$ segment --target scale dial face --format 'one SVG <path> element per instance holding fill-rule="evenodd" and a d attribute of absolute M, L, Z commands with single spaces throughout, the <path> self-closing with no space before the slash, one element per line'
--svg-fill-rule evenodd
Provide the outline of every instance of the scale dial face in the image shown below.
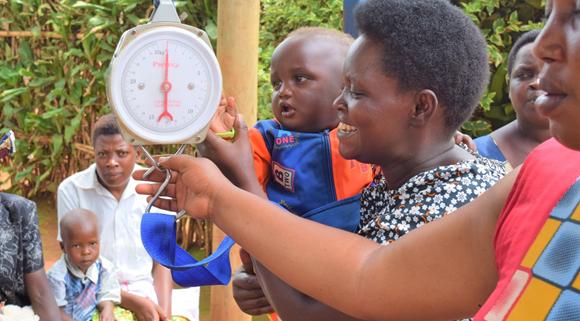
<path fill-rule="evenodd" d="M 141 140 L 157 144 L 169 144 L 186 142 L 206 128 L 216 110 L 221 94 L 221 75 L 218 62 L 209 46 L 193 33 L 176 27 L 165 26 L 142 33 L 133 40 L 121 51 L 112 64 L 109 93 L 112 106 L 120 120 L 130 132 Z"/>

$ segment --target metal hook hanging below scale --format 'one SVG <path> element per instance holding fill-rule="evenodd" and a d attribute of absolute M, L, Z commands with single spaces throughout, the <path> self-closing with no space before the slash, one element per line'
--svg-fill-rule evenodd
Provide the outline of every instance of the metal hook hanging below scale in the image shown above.
<path fill-rule="evenodd" d="M 144 174 L 145 179 L 150 175 L 156 170 L 161 172 L 165 172 L 165 179 L 159 187 L 157 191 L 153 196 L 149 202 L 146 208 L 146 212 L 150 213 L 153 205 L 161 196 L 165 191 L 171 180 L 171 171 L 162 167 L 156 159 L 145 149 L 143 145 L 139 145 L 139 149 L 142 151 L 146 158 L 150 161 L 153 166 L 147 170 Z M 168 157 L 181 155 L 184 151 L 187 145 L 183 144 L 179 148 L 176 153 Z M 183 209 L 176 213 L 176 220 L 180 219 L 187 213 Z"/>

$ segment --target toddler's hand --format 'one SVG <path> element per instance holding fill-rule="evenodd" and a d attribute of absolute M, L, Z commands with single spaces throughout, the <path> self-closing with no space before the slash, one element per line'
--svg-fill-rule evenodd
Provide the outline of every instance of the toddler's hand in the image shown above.
<path fill-rule="evenodd" d="M 222 96 L 216 112 L 210 124 L 210 131 L 217 133 L 227 132 L 232 130 L 237 114 L 235 98 L 230 96 L 226 97 L 223 94 Z"/>
<path fill-rule="evenodd" d="M 251 144 L 248 135 L 248 129 L 241 116 L 237 115 L 234 125 L 235 135 L 231 142 L 221 139 L 209 131 L 205 141 L 197 146 L 199 151 L 202 156 L 212 160 L 228 178 L 238 186 L 245 189 L 251 184 L 253 184 L 257 181 L 254 169 L 254 162 Z"/>
<path fill-rule="evenodd" d="M 240 251 L 240 255 L 243 265 L 235 271 L 232 280 L 232 287 L 234 300 L 243 312 L 252 315 L 260 315 L 274 312 L 274 310 L 264 293 L 253 270 L 253 267 L 250 256 L 245 250 L 241 249 Z"/>
<path fill-rule="evenodd" d="M 456 144 L 464 143 L 470 150 L 474 152 L 477 151 L 477 147 L 474 142 L 472 138 L 469 135 L 456 131 L 454 135 L 454 140 Z"/>
<path fill-rule="evenodd" d="M 162 308 L 149 299 L 143 297 L 140 301 L 139 308 L 134 311 L 138 321 L 151 321 L 149 320 L 158 321 L 166 321 L 168 320 L 164 313 Z"/>
<path fill-rule="evenodd" d="M 99 315 L 100 313 L 99 320 L 102 321 L 115 321 L 114 312 L 114 306 L 113 302 L 109 301 L 104 301 L 99 304 L 99 310 L 100 308 Z"/>

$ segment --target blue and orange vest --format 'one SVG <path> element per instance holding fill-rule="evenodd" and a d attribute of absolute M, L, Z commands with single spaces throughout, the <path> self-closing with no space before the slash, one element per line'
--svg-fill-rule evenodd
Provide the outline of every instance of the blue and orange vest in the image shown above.
<path fill-rule="evenodd" d="M 270 200 L 279 204 L 294 213 L 300 215 L 336 201 L 348 198 L 361 192 L 372 180 L 372 171 L 370 165 L 360 163 L 354 160 L 346 160 L 339 154 L 338 147 L 337 129 L 316 133 L 290 131 L 283 128 L 281 124 L 274 120 L 266 120 L 257 122 L 254 128 L 250 129 L 250 137 L 254 154 L 254 163 L 257 176 Z"/>

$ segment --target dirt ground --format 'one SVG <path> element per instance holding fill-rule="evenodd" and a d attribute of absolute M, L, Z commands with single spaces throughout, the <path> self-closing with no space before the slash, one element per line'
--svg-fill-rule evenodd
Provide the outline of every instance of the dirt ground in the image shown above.
<path fill-rule="evenodd" d="M 39 217 L 39 225 L 41 234 L 45 264 L 45 270 L 48 270 L 61 255 L 61 250 L 57 238 L 57 224 L 56 205 L 51 195 L 46 197 L 40 197 L 36 200 Z"/>

